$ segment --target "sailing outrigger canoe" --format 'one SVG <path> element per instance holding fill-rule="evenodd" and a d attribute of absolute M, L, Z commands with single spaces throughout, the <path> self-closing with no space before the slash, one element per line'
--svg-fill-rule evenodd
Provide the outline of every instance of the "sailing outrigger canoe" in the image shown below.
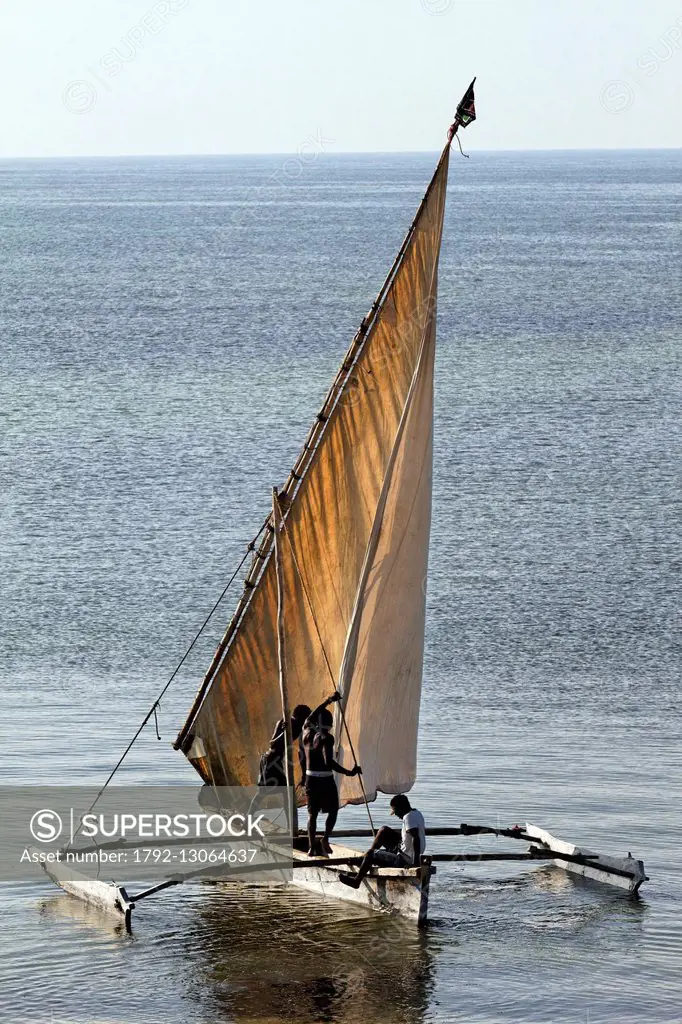
<path fill-rule="evenodd" d="M 462 824 L 458 827 L 427 829 L 427 836 L 466 836 L 486 834 L 518 840 L 530 844 L 526 852 L 489 852 L 422 855 L 420 866 L 411 868 L 374 867 L 358 889 L 349 888 L 339 880 L 338 874 L 361 861 L 361 851 L 338 843 L 335 835 L 331 855 L 327 858 L 310 857 L 299 848 L 294 848 L 293 870 L 287 875 L 288 863 L 277 861 L 270 866 L 284 880 L 324 897 L 361 904 L 368 908 L 412 920 L 421 928 L 427 923 L 430 878 L 436 871 L 435 862 L 460 862 L 521 861 L 544 862 L 592 881 L 618 887 L 635 896 L 646 877 L 643 862 L 629 854 L 624 857 L 605 856 L 556 838 L 543 829 L 529 823 L 523 828 L 516 826 L 508 829 Z M 215 877 L 215 868 L 203 869 L 174 877 L 135 894 L 129 894 L 124 886 L 91 879 L 74 870 L 43 864 L 43 868 L 50 878 L 69 894 L 121 919 L 127 929 L 131 928 L 133 910 L 142 900 L 163 890 L 205 876 Z M 252 873 L 252 867 L 230 869 L 227 881 L 236 881 Z M 339 835 L 357 838 L 368 836 L 365 830 L 340 831 Z M 110 848 L 120 847 L 120 843 L 111 843 Z"/>
<path fill-rule="evenodd" d="M 432 497 L 433 401 L 437 281 L 451 142 L 475 117 L 473 82 L 460 104 L 436 169 L 382 288 L 356 334 L 284 486 L 273 494 L 273 508 L 241 562 L 252 556 L 239 601 L 175 743 L 209 787 L 252 787 L 258 778 L 260 753 L 268 747 L 273 723 L 283 718 L 286 732 L 285 755 L 293 839 L 293 883 L 322 895 L 398 914 L 423 925 L 427 917 L 430 880 L 437 861 L 547 860 L 570 872 L 636 892 L 646 878 L 642 862 L 632 857 L 607 857 L 559 840 L 533 824 L 507 829 L 463 825 L 426 831 L 429 836 L 491 834 L 528 843 L 528 852 L 423 855 L 417 867 L 375 867 L 357 890 L 341 884 L 338 875 L 359 862 L 363 850 L 340 845 L 338 837 L 368 838 L 374 831 L 369 805 L 378 795 L 410 791 L 416 779 L 416 757 L 425 627 L 425 597 Z M 362 764 L 362 775 L 340 778 L 340 805 L 366 803 L 371 831 L 335 832 L 330 857 L 308 856 L 305 838 L 298 832 L 291 711 L 296 704 L 319 705 L 335 689 L 342 695 L 335 708 L 336 759 L 347 768 Z M 124 888 L 49 869 L 51 878 L 72 894 L 118 914 L 128 923 L 135 903 L 184 879 L 173 878 L 131 897 Z M 166 687 L 148 713 L 129 748 L 156 711 Z"/>

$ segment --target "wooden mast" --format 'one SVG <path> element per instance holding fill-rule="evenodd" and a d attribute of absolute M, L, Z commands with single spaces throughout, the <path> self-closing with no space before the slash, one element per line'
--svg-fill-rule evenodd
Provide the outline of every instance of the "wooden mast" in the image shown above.
<path fill-rule="evenodd" d="M 277 489 L 273 487 L 273 507 L 274 547 L 277 583 L 277 649 L 279 682 L 284 723 L 285 745 L 285 772 L 288 790 L 288 820 L 292 833 L 292 839 L 298 834 L 297 806 L 295 796 L 295 781 L 293 759 L 293 739 L 291 725 L 291 714 L 287 689 L 284 622 L 284 591 L 282 565 L 281 559 L 282 555 L 281 542 L 282 516 Z"/>

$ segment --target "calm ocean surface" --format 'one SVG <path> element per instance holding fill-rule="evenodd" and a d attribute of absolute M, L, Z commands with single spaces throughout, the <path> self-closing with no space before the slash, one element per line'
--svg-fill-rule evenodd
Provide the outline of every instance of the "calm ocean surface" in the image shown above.
<path fill-rule="evenodd" d="M 536 821 L 559 835 L 605 852 L 643 856 L 650 879 L 638 900 L 576 882 L 546 866 L 438 866 L 427 932 L 296 890 L 195 886 L 158 895 L 139 906 L 132 939 L 48 885 L 0 886 L 0 1020 L 52 1024 L 217 1024 L 243 1022 L 596 1024 L 682 1021 L 682 767 L 680 673 L 681 580 L 680 566 L 682 151 L 453 155 L 440 288 L 434 507 L 419 780 L 412 797 L 431 823 Z M 351 336 L 375 296 L 433 169 L 435 156 L 326 156 L 303 166 L 279 157 L 0 162 L 0 373 L 2 783 L 101 783 L 215 600 L 269 507 L 271 486 L 283 482 Z M 193 770 L 169 747 L 237 595 L 228 599 L 161 708 L 162 743 L 149 728 L 119 781 L 193 782 Z M 462 849 L 495 849 L 472 838 Z M 342 821 L 364 824 L 355 808 Z"/>

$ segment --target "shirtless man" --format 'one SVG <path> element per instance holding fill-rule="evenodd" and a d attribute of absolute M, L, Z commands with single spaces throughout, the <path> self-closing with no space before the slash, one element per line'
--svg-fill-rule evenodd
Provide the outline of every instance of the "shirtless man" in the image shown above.
<path fill-rule="evenodd" d="M 361 775 L 361 769 L 357 764 L 350 771 L 334 760 L 334 739 L 332 733 L 333 717 L 327 706 L 341 699 L 341 695 L 337 692 L 329 698 L 306 720 L 303 735 L 303 747 L 306 759 L 305 789 L 308 813 L 309 856 L 315 856 L 317 819 L 319 812 L 327 815 L 324 834 L 320 844 L 323 855 L 332 853 L 329 838 L 336 822 L 339 806 L 338 792 L 333 772 L 349 776 Z"/>

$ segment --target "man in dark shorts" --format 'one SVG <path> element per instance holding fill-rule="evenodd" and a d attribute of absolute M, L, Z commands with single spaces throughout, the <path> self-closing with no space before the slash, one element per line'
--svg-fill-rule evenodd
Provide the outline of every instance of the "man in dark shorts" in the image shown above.
<path fill-rule="evenodd" d="M 305 786 L 308 814 L 309 856 L 316 855 L 316 831 L 318 814 L 323 813 L 327 815 L 324 834 L 320 842 L 321 851 L 324 856 L 332 853 L 329 838 L 336 822 L 339 806 L 338 792 L 334 776 L 335 771 L 347 776 L 354 776 L 362 772 L 357 764 L 350 771 L 334 760 L 334 739 L 332 734 L 333 716 L 326 706 L 341 699 L 337 691 L 306 720 L 303 735 L 303 746 L 306 762 Z"/>
<path fill-rule="evenodd" d="M 402 819 L 402 827 L 401 831 L 385 826 L 379 829 L 372 845 L 364 857 L 357 874 L 340 873 L 339 878 L 344 884 L 357 889 L 373 865 L 397 867 L 418 867 L 425 848 L 426 833 L 424 819 L 420 811 L 411 807 L 409 800 L 404 794 L 398 794 L 390 800 L 391 813 Z"/>

